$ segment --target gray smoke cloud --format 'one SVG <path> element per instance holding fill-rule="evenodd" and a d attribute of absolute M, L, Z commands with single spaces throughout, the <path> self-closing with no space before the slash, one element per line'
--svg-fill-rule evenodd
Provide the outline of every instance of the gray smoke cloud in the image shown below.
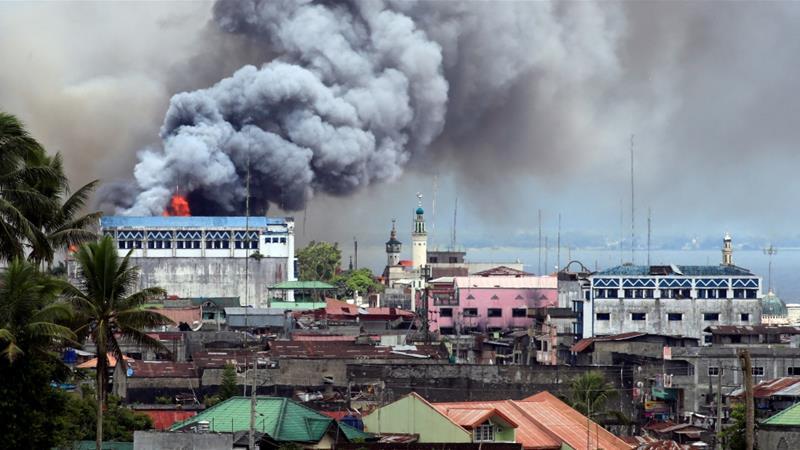
<path fill-rule="evenodd" d="M 271 202 L 286 210 L 300 209 L 316 193 L 346 196 L 369 184 L 396 180 L 409 164 L 423 164 L 438 156 L 425 155 L 436 138 L 453 140 L 440 149 L 459 147 L 460 139 L 471 139 L 487 113 L 505 103 L 520 78 L 540 71 L 542 78 L 562 86 L 615 75 L 618 68 L 614 51 L 622 23 L 618 10 L 585 3 L 571 5 L 505 3 L 499 10 L 491 3 L 376 1 L 347 3 L 250 0 L 215 4 L 214 21 L 221 30 L 264 43 L 265 53 L 278 55 L 260 67 L 247 65 L 211 87 L 173 95 L 161 131 L 161 146 L 142 151 L 134 173 L 139 194 L 125 214 L 145 215 L 161 213 L 175 188 L 189 193 L 191 206 L 213 214 L 242 212 L 249 171 L 253 208 L 264 211 Z"/>

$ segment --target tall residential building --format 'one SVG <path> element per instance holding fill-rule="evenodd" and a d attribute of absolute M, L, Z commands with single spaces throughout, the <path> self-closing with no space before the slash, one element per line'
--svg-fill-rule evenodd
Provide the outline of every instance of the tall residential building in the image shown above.
<path fill-rule="evenodd" d="M 242 305 L 266 305 L 269 286 L 279 282 L 296 280 L 293 218 L 240 217 L 160 216 L 148 217 L 105 216 L 100 219 L 102 234 L 113 237 L 121 257 L 129 253 L 133 264 L 142 269 L 138 287 L 158 286 L 164 288 L 168 294 L 183 298 L 238 296 Z"/>
<path fill-rule="evenodd" d="M 596 273 L 590 276 L 591 285 L 589 299 L 584 305 L 583 318 L 583 337 L 610 335 L 629 332 L 637 332 L 694 337 L 708 343 L 712 336 L 702 331 L 712 325 L 753 325 L 761 323 L 762 307 L 762 280 L 750 271 L 732 264 L 732 249 L 730 236 L 726 235 L 723 242 L 723 263 L 716 266 L 692 266 L 662 265 L 644 266 L 627 264 Z"/>

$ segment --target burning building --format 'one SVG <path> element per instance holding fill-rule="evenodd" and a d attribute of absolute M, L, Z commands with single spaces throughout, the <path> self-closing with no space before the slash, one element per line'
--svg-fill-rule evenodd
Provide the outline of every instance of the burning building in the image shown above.
<path fill-rule="evenodd" d="M 244 217 L 211 217 L 189 216 L 188 203 L 184 207 L 180 205 L 172 205 L 163 216 L 106 216 L 100 219 L 102 234 L 113 237 L 121 257 L 130 252 L 132 263 L 141 268 L 140 287 L 157 286 L 164 288 L 168 294 L 184 298 L 238 296 L 241 304 L 261 305 L 267 303 L 267 287 L 278 282 L 295 280 L 294 222 L 292 218 Z M 171 215 L 177 211 L 182 215 Z"/>

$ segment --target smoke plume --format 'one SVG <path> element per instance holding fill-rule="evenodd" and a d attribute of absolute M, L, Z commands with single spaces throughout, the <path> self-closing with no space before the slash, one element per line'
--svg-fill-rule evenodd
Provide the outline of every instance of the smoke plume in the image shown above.
<path fill-rule="evenodd" d="M 474 136 L 486 113 L 506 102 L 520 78 L 538 72 L 546 80 L 553 66 L 568 65 L 557 72 L 570 74 L 570 79 L 549 80 L 562 86 L 614 75 L 617 64 L 614 48 L 621 28 L 616 8 L 599 8 L 591 4 L 504 4 L 500 12 L 490 3 L 371 1 L 352 3 L 248 0 L 215 4 L 213 21 L 223 32 L 240 35 L 262 43 L 266 54 L 277 55 L 259 67 L 247 65 L 210 87 L 173 95 L 160 132 L 161 145 L 142 151 L 134 172 L 138 194 L 132 207 L 120 205 L 126 214 L 145 215 L 160 214 L 176 189 L 187 193 L 193 212 L 211 214 L 241 213 L 249 182 L 253 210 L 264 210 L 273 203 L 285 210 L 299 210 L 316 193 L 347 195 L 373 183 L 396 180 L 410 163 L 427 160 L 425 154 L 437 137 L 452 144 L 439 146 L 449 149 Z"/>

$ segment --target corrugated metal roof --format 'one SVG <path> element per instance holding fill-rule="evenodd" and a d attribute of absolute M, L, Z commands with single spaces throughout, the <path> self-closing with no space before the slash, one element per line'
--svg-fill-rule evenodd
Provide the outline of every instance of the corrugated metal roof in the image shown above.
<path fill-rule="evenodd" d="M 521 401 L 506 400 L 500 401 L 445 403 L 435 403 L 434 406 L 440 411 L 444 408 L 461 408 L 496 409 L 517 423 L 516 438 L 527 449 L 560 449 L 564 443 L 577 450 L 585 450 L 587 446 L 586 438 L 588 425 L 591 438 L 591 448 L 601 448 L 609 450 L 629 450 L 631 446 L 595 423 L 590 421 L 585 417 L 548 392 L 542 392 Z"/>
<path fill-rule="evenodd" d="M 320 281 L 301 281 L 285 281 L 269 286 L 270 289 L 286 290 L 295 289 L 316 289 L 327 290 L 336 289 L 333 285 Z"/>
<path fill-rule="evenodd" d="M 778 395 L 778 392 L 793 386 L 800 384 L 800 377 L 783 377 L 764 381 L 763 381 L 753 386 L 753 394 L 754 398 L 767 398 Z M 735 397 L 743 396 L 743 388 L 738 388 L 731 393 L 730 396 Z"/>
<path fill-rule="evenodd" d="M 284 225 L 288 222 L 282 218 L 255 217 L 233 216 L 219 216 L 215 217 L 205 216 L 105 216 L 100 219 L 101 228 L 119 228 L 123 227 L 136 228 L 178 228 L 182 227 L 191 228 L 247 228 L 265 228 L 269 225 Z"/>
<path fill-rule="evenodd" d="M 790 334 L 800 334 L 800 327 L 794 326 L 781 326 L 759 325 L 717 325 L 708 327 L 703 331 L 711 332 L 712 334 L 727 335 L 767 335 Z"/>
<path fill-rule="evenodd" d="M 530 289 L 534 288 L 557 289 L 557 277 L 553 276 L 533 276 L 527 277 L 505 276 L 479 277 L 481 276 L 468 276 L 466 277 L 453 277 L 453 282 L 460 288 L 496 288 L 519 289 Z"/>
<path fill-rule="evenodd" d="M 447 351 L 440 345 L 417 345 L 412 348 L 402 347 L 399 353 L 395 353 L 395 348 L 387 346 L 379 346 L 346 342 L 306 341 L 272 341 L 270 345 L 271 355 L 275 358 L 290 359 L 294 358 L 305 359 L 352 359 L 356 360 L 379 359 L 402 359 L 420 357 L 443 360 L 448 358 Z"/>
<path fill-rule="evenodd" d="M 761 423 L 766 425 L 787 426 L 796 426 L 800 425 L 800 403 L 798 403 L 761 422 Z"/>
<path fill-rule="evenodd" d="M 255 430 L 265 433 L 273 440 L 279 442 L 300 442 L 317 443 L 336 422 L 331 418 L 286 398 L 258 397 L 256 401 L 256 417 Z M 207 421 L 211 432 L 233 432 L 249 430 L 251 399 L 247 397 L 233 397 L 183 422 L 174 425 L 170 430 L 175 431 L 188 428 L 200 421 Z M 339 423 L 340 429 L 349 440 L 368 438 L 371 435 Z"/>
<path fill-rule="evenodd" d="M 134 361 L 127 364 L 133 371 L 132 378 L 195 378 L 199 376 L 192 362 L 188 362 L 183 363 L 167 361 Z"/>
<path fill-rule="evenodd" d="M 256 308 L 234 307 L 225 307 L 224 309 L 226 316 L 236 315 L 262 316 L 266 315 L 270 316 L 273 315 L 277 315 L 283 317 L 285 313 L 285 310 L 278 308 Z"/>
<path fill-rule="evenodd" d="M 169 429 L 174 424 L 187 419 L 196 415 L 197 411 L 173 410 L 137 410 L 140 412 L 147 414 L 153 422 L 154 429 L 161 431 Z"/>
<path fill-rule="evenodd" d="M 679 273 L 674 273 L 667 276 L 752 276 L 753 274 L 750 270 L 736 266 L 715 265 L 695 266 L 675 265 L 673 269 L 677 268 Z M 643 265 L 632 265 L 628 264 L 607 269 L 596 273 L 594 276 L 650 276 L 651 272 L 651 266 Z"/>
<path fill-rule="evenodd" d="M 166 317 L 173 321 L 176 325 L 182 322 L 192 325 L 194 323 L 201 321 L 201 307 L 191 307 L 189 308 L 163 308 L 151 309 L 154 311 L 165 317 Z"/>

